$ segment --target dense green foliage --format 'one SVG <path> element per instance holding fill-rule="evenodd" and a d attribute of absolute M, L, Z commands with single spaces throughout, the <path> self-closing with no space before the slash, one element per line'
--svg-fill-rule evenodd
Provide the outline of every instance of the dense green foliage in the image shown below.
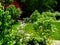
<path fill-rule="evenodd" d="M 7 40 L 6 39 L 5 37 L 8 36 L 10 35 L 6 35 L 9 33 L 9 30 L 8 30 L 11 26 L 12 22 L 13 24 L 11 17 L 12 16 L 10 16 L 8 11 L 3 11 L 5 10 L 0 9 L 0 31 L 1 35 L 0 36 L 1 37 L 0 40 L 3 42 L 0 42 L 0 45 L 5 44 Z"/>
<path fill-rule="evenodd" d="M 59 29 L 60 29 L 58 25 L 59 25 L 59 21 L 58 23 L 54 23 L 56 22 L 56 16 L 60 16 L 60 13 L 58 12 L 53 13 L 50 11 L 53 11 L 53 8 L 51 7 L 55 7 L 56 4 L 56 0 L 29 0 L 31 1 L 27 0 L 21 0 L 24 1 L 24 7 L 25 13 L 28 13 L 29 15 L 30 11 L 33 12 L 29 18 L 28 17 L 23 19 L 25 20 L 21 23 L 22 22 L 19 22 L 23 20 L 18 20 L 19 17 L 20 19 L 21 11 L 21 10 L 16 8 L 14 5 L 9 5 L 6 9 L 5 11 L 4 8 L 4 7 L 0 5 L 0 45 L 50 45 L 54 35 L 55 39 L 60 39 L 60 35 L 59 37 L 60 32 Z M 13 1 L 14 0 L 8 0 L 10 1 L 6 0 L 1 0 L 2 4 L 4 5 Z M 44 11 L 46 12 L 41 12 Z"/>
<path fill-rule="evenodd" d="M 1 29 L 0 27 L 1 36 L 0 34 L 1 39 L 0 37 L 1 42 L 0 40 L 0 45 L 4 45 L 2 44 L 7 45 L 27 45 L 32 44 L 30 45 L 34 44 L 33 45 L 41 44 L 42 42 L 42 45 L 46 45 L 46 41 L 50 41 L 48 40 L 51 35 L 52 37 L 53 32 L 55 31 L 55 27 L 54 27 L 53 23 L 55 20 L 55 14 L 54 14 L 50 12 L 43 12 L 41 15 L 37 10 L 32 13 L 31 17 L 34 17 L 34 18 L 31 18 L 31 20 L 35 19 L 35 17 L 36 15 L 36 17 L 40 16 L 38 17 L 40 18 L 36 18 L 36 20 L 31 23 L 27 23 L 24 27 L 24 30 L 20 30 L 20 25 L 19 27 L 20 23 L 20 22 L 16 24 L 15 22 L 14 26 L 12 23 L 14 23 L 14 20 L 12 20 L 11 15 L 10 16 L 8 11 L 3 11 L 5 10 L 0 9 L 0 18 L 1 22 L 0 20 L 0 25 Z M 53 16 L 52 17 L 52 15 L 53 15 Z M 27 26 L 28 26 L 28 27 L 27 28 Z M 33 15 L 34 15 L 34 16 L 33 16 Z"/>
<path fill-rule="evenodd" d="M 13 19 L 17 20 L 15 19 L 20 18 L 21 10 L 18 8 L 17 10 L 16 7 L 13 5 L 11 5 L 7 7 L 6 11 L 9 11 L 10 16 L 11 14 L 12 19 Z"/>
<path fill-rule="evenodd" d="M 31 38 L 36 37 L 34 39 L 38 42 L 35 42 L 39 44 L 40 41 L 44 42 L 42 45 L 45 43 L 46 44 L 45 40 L 46 42 L 47 40 L 50 41 L 47 39 L 51 39 L 53 36 L 54 31 L 55 33 L 56 28 L 54 24 L 52 23 L 56 21 L 55 16 L 55 14 L 51 12 L 43 12 L 41 15 L 38 11 L 34 11 L 31 16 L 31 22 L 32 22 L 33 19 L 33 23 L 31 23 L 26 24 L 26 26 L 24 28 L 25 31 L 29 33 L 31 33 L 29 34 L 33 37 Z M 38 38 L 39 36 L 39 40 Z M 32 41 L 34 41 L 33 39 Z M 38 18 L 37 19 L 37 17 L 38 17 Z"/>
<path fill-rule="evenodd" d="M 31 23 L 32 22 L 38 21 L 36 20 L 40 18 L 40 13 L 36 10 L 31 14 L 30 19 L 31 19 Z"/>
<path fill-rule="evenodd" d="M 41 15 L 37 10 L 35 10 L 31 15 L 30 17 L 31 21 L 31 22 L 35 22 L 42 17 L 40 16 L 42 15 L 43 16 L 48 19 L 53 18 L 51 19 L 57 20 L 55 18 L 56 14 L 49 11 L 50 12 L 43 12 Z"/>
<path fill-rule="evenodd" d="M 14 23 L 14 21 L 11 17 L 11 15 L 9 15 L 9 11 L 5 11 L 1 9 L 0 10 L 0 45 L 16 45 L 14 44 L 19 45 L 21 45 L 16 43 L 20 41 L 18 41 L 21 37 L 22 36 L 18 33 L 18 29 L 16 28 L 19 28 L 20 22 L 18 23 L 19 22 L 15 23 L 17 22 Z"/>
<path fill-rule="evenodd" d="M 49 10 L 53 11 L 53 6 L 54 8 L 57 3 L 56 0 L 32 0 L 28 1 L 30 0 L 25 0 L 24 7 L 24 9 L 27 14 L 32 12 L 35 10 L 39 10 L 37 11 L 41 12 Z M 27 12 L 28 12 L 29 13 L 27 13 Z"/>
<path fill-rule="evenodd" d="M 8 0 L 10 1 L 6 0 L 1 0 L 2 4 L 4 5 L 13 1 L 14 0 Z"/>

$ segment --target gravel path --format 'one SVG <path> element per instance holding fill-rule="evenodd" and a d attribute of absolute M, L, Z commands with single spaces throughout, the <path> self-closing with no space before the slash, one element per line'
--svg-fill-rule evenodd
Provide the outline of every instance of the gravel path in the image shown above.
<path fill-rule="evenodd" d="M 53 45 L 60 45 L 60 40 L 54 40 L 52 44 Z"/>

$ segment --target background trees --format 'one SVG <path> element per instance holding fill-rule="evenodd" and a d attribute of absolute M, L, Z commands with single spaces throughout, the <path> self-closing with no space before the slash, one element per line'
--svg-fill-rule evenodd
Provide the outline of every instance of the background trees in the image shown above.
<path fill-rule="evenodd" d="M 56 5 L 57 4 L 56 0 L 32 0 L 28 1 L 30 0 L 25 0 L 25 2 L 23 4 L 23 9 L 25 12 L 23 13 L 27 14 L 28 17 L 34 10 L 38 10 L 40 12 L 46 11 L 50 10 L 53 11 L 53 9 Z"/>

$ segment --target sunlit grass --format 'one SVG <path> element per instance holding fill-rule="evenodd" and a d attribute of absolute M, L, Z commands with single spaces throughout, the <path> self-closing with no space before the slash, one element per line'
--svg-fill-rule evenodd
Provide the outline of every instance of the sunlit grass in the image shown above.
<path fill-rule="evenodd" d="M 54 37 L 56 40 L 60 40 L 60 22 L 54 22 L 54 23 L 56 26 L 58 30 L 54 33 Z"/>

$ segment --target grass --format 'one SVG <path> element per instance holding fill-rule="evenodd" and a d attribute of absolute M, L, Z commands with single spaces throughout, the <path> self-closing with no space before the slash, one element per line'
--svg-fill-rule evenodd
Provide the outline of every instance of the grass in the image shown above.
<path fill-rule="evenodd" d="M 54 37 L 56 40 L 60 40 L 60 22 L 54 22 L 54 23 L 56 26 L 58 30 L 54 33 Z"/>

